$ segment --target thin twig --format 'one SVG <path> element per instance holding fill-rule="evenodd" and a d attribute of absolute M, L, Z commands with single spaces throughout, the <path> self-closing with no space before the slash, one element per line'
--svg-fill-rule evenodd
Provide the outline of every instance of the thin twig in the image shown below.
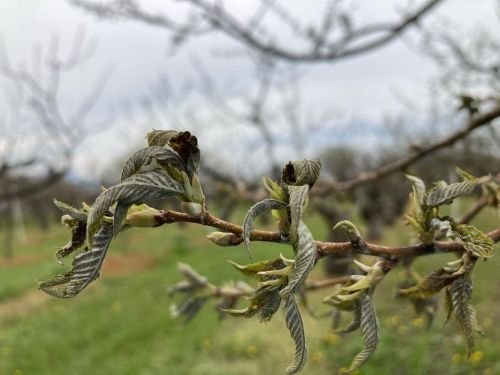
<path fill-rule="evenodd" d="M 317 250 L 317 259 L 333 254 L 359 254 L 400 258 L 411 257 L 440 253 L 455 252 L 465 250 L 460 243 L 451 241 L 436 241 L 431 244 L 421 244 L 395 247 L 379 245 L 374 243 L 364 242 L 362 246 L 348 242 L 337 243 L 320 241 L 315 241 Z M 216 228 L 233 234 L 229 240 L 228 246 L 235 246 L 243 243 L 243 227 L 221 219 L 208 213 L 202 216 L 191 216 L 187 214 L 170 210 L 166 210 L 160 212 L 155 218 L 159 226 L 177 222 L 187 222 L 199 224 Z M 253 230 L 250 235 L 251 241 L 260 241 L 280 243 L 288 243 L 277 231 L 271 231 Z M 500 242 L 500 228 L 499 228 L 487 233 L 487 235 L 495 242 Z"/>

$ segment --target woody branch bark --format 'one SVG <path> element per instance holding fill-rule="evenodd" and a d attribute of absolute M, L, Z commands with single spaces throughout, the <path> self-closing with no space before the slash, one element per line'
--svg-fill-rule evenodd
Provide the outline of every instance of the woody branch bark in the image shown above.
<path fill-rule="evenodd" d="M 431 244 L 423 244 L 404 246 L 390 247 L 367 242 L 362 242 L 357 244 L 349 242 L 336 243 L 320 241 L 315 241 L 317 249 L 317 259 L 333 254 L 359 254 L 400 258 L 420 256 L 439 253 L 454 252 L 464 250 L 463 246 L 457 242 L 449 241 L 436 241 Z M 158 226 L 179 222 L 188 222 L 213 227 L 232 234 L 229 240 L 228 246 L 235 246 L 241 244 L 243 241 L 242 235 L 243 231 L 242 227 L 233 223 L 223 220 L 209 213 L 201 216 L 191 216 L 184 213 L 168 210 L 160 212 L 155 218 Z M 254 241 L 260 241 L 280 243 L 288 243 L 279 232 L 273 231 L 255 230 L 251 232 L 250 239 Z M 500 241 L 500 228 L 486 233 L 495 243 Z"/>

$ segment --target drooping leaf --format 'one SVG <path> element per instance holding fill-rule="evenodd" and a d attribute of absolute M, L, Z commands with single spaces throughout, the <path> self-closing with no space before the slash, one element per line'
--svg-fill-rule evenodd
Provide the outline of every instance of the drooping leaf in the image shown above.
<path fill-rule="evenodd" d="M 374 352 L 380 340 L 379 333 L 379 325 L 375 309 L 372 302 L 371 297 L 368 293 L 364 293 L 359 300 L 361 308 L 361 316 L 360 329 L 363 337 L 364 345 L 363 350 L 356 355 L 350 366 L 349 371 L 352 372 L 362 366 L 370 357 Z"/>
<path fill-rule="evenodd" d="M 443 187 L 437 186 L 430 190 L 427 194 L 425 199 L 425 203 L 427 206 L 434 207 L 442 205 L 451 203 L 454 199 L 472 193 L 477 184 L 477 180 L 470 180 L 468 179 L 461 182 L 454 183 Z"/>
<path fill-rule="evenodd" d="M 40 289 L 52 296 L 62 298 L 69 298 L 74 296 L 81 292 L 87 285 L 99 277 L 102 265 L 112 238 L 113 232 L 111 224 L 103 223 L 102 227 L 94 236 L 92 249 L 88 250 L 76 255 L 72 265 L 72 269 L 64 274 L 55 276 L 48 280 L 37 284 Z"/>
<path fill-rule="evenodd" d="M 429 275 L 417 285 L 406 289 L 401 289 L 399 292 L 403 295 L 410 297 L 428 298 L 438 293 L 443 288 L 448 285 L 453 281 L 453 277 L 450 277 L 450 273 L 446 271 L 442 268 L 440 268 Z"/>
<path fill-rule="evenodd" d="M 488 258 L 494 255 L 495 249 L 493 240 L 481 231 L 472 225 L 452 223 L 453 238 L 462 244 L 465 250 L 474 256 Z"/>
<path fill-rule="evenodd" d="M 415 192 L 417 200 L 420 205 L 424 204 L 424 202 L 426 191 L 426 186 L 424 182 L 419 178 L 415 176 L 410 175 L 406 175 L 407 178 L 412 182 Z"/>
<path fill-rule="evenodd" d="M 259 310 L 259 317 L 261 322 L 269 321 L 272 317 L 278 310 L 280 306 L 281 302 L 281 298 L 277 290 L 267 292 L 267 297 L 262 304 Z"/>
<path fill-rule="evenodd" d="M 354 300 L 353 318 L 351 322 L 345 327 L 335 332 L 342 334 L 346 334 L 352 332 L 356 330 L 360 327 L 361 321 L 361 304 L 359 300 L 356 300 L 355 302 Z"/>
<path fill-rule="evenodd" d="M 287 164 L 283 170 L 282 179 L 287 185 L 293 185 L 297 186 L 306 185 L 313 186 L 319 177 L 321 166 L 321 161 L 319 158 L 308 160 L 306 159 L 298 161 L 291 161 Z"/>
<path fill-rule="evenodd" d="M 287 206 L 284 203 L 273 199 L 266 199 L 257 203 L 250 208 L 246 215 L 244 219 L 243 226 L 243 237 L 245 245 L 249 255 L 250 255 L 250 236 L 252 228 L 253 221 L 260 215 L 265 212 L 272 209 L 277 209 L 282 208 Z"/>
<path fill-rule="evenodd" d="M 286 314 L 286 325 L 295 344 L 295 353 L 294 362 L 285 369 L 287 375 L 295 374 L 301 370 L 307 361 L 307 349 L 302 319 L 297 305 L 292 294 L 284 300 L 284 307 Z"/>
<path fill-rule="evenodd" d="M 185 322 L 188 322 L 193 319 L 205 304 L 207 302 L 208 298 L 204 296 L 193 296 L 189 295 L 178 307 L 175 303 L 170 306 L 170 311 L 172 318 L 176 319 L 177 318 L 183 317 Z"/>
<path fill-rule="evenodd" d="M 300 288 L 304 283 L 309 274 L 314 267 L 316 259 L 316 255 L 317 251 L 314 239 L 311 233 L 305 224 L 300 220 L 298 228 L 298 241 L 294 244 L 295 260 L 288 276 L 288 284 L 281 290 L 280 295 L 284 300 L 290 294 L 292 294 Z"/>
<path fill-rule="evenodd" d="M 181 185 L 164 172 L 160 171 L 153 171 L 140 174 L 135 174 L 123 182 L 104 191 L 100 194 L 92 206 L 91 210 L 88 217 L 87 228 L 87 240 L 89 247 L 91 244 L 92 236 L 100 226 L 104 214 L 115 202 L 130 206 L 135 203 L 142 203 L 145 201 L 166 198 L 182 194 L 183 190 Z M 119 230 L 119 222 L 118 224 L 115 230 Z"/>
<path fill-rule="evenodd" d="M 258 312 L 261 321 L 269 321 L 278 308 L 281 302 L 278 292 L 278 286 L 263 286 L 259 286 L 250 299 L 250 302 L 247 308 L 237 310 L 233 309 L 221 310 L 225 313 L 235 317 L 242 317 L 249 318 L 255 316 Z"/>
<path fill-rule="evenodd" d="M 65 214 L 70 216 L 76 220 L 84 222 L 88 221 L 87 220 L 87 213 L 63 202 L 56 200 L 58 199 L 53 199 L 55 206 Z"/>
<path fill-rule="evenodd" d="M 290 230 L 290 241 L 293 245 L 297 240 L 298 232 L 298 228 L 299 224 L 302 219 L 303 212 L 308 200 L 309 185 L 304 185 L 300 186 L 286 186 L 289 194 L 289 206 L 291 219 Z"/>
<path fill-rule="evenodd" d="M 453 313 L 453 306 L 451 294 L 449 288 L 446 289 L 444 304 L 444 309 L 446 313 L 446 318 L 444 324 L 446 324 L 449 320 L 451 317 Z"/>
<path fill-rule="evenodd" d="M 478 326 L 476 315 L 476 312 L 470 301 L 471 299 L 473 289 L 471 279 L 467 274 L 463 276 L 455 279 L 449 287 L 449 291 L 453 313 L 463 333 L 466 343 L 467 357 L 469 357 L 473 350 L 475 345 L 475 338 L 478 332 L 481 332 Z"/>

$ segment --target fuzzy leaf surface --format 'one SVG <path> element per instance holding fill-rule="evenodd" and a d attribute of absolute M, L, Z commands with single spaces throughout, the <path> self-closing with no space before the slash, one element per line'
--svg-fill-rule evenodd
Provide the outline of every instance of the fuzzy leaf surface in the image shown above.
<path fill-rule="evenodd" d="M 101 268 L 113 235 L 112 225 L 105 222 L 94 237 L 92 249 L 88 250 L 76 255 L 72 265 L 72 269 L 64 274 L 55 276 L 48 280 L 38 284 L 39 288 L 51 296 L 62 298 L 68 298 L 73 297 L 79 293 L 93 281 L 99 277 Z"/>

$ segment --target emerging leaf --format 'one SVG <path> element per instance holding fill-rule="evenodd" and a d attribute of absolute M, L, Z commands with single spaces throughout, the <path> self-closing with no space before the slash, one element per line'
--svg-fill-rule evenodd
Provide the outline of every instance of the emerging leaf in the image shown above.
<path fill-rule="evenodd" d="M 355 225 L 351 222 L 347 220 L 343 220 L 336 224 L 333 228 L 334 232 L 336 230 L 340 230 L 345 236 L 349 242 L 354 243 L 356 244 L 360 242 L 361 238 L 360 232 L 359 231 Z"/>
<path fill-rule="evenodd" d="M 305 224 L 300 220 L 298 228 L 298 241 L 294 245 L 295 261 L 291 268 L 290 274 L 288 276 L 288 284 L 281 290 L 280 294 L 283 299 L 287 298 L 288 295 L 296 292 L 304 283 L 315 264 L 317 251 L 315 243 L 311 233 Z"/>
<path fill-rule="evenodd" d="M 287 265 L 284 260 L 284 258 L 276 258 L 242 266 L 232 261 L 228 260 L 229 263 L 246 276 L 260 281 L 268 280 L 263 273 L 264 272 L 276 270 L 281 270 L 287 267 Z"/>
<path fill-rule="evenodd" d="M 175 165 L 181 168 L 183 164 L 178 154 L 172 150 L 168 148 L 157 146 L 150 146 L 136 152 L 126 160 L 122 170 L 121 179 L 122 182 L 131 176 L 141 171 L 141 168 L 146 165 L 150 164 L 153 159 L 161 160 L 162 164 Z"/>
<path fill-rule="evenodd" d="M 423 205 L 424 203 L 425 196 L 426 192 L 426 186 L 424 182 L 420 178 L 410 175 L 406 175 L 407 178 L 412 182 L 415 192 L 417 200 L 420 205 Z"/>
<path fill-rule="evenodd" d="M 168 145 L 169 142 L 172 137 L 179 134 L 179 132 L 171 130 L 152 130 L 151 132 L 147 133 L 146 138 L 149 146 L 157 146 L 162 147 Z"/>
<path fill-rule="evenodd" d="M 302 319 L 297 305 L 292 294 L 284 300 L 284 307 L 286 314 L 286 324 L 290 332 L 290 334 L 295 344 L 295 353 L 294 362 L 285 369 L 287 375 L 295 374 L 301 370 L 307 361 L 307 349 Z"/>
<path fill-rule="evenodd" d="M 99 277 L 102 265 L 112 238 L 112 226 L 104 222 L 101 228 L 94 237 L 92 248 L 75 256 L 71 270 L 62 275 L 58 275 L 48 280 L 38 284 L 39 288 L 51 296 L 62 298 L 68 298 L 73 297 L 79 293 L 90 283 Z"/>
<path fill-rule="evenodd" d="M 494 243 L 491 238 L 475 227 L 470 225 L 462 224 L 457 224 L 452 221 L 453 238 L 462 244 L 467 252 L 475 256 L 480 257 L 488 258 L 494 255 Z"/>
<path fill-rule="evenodd" d="M 249 256 L 251 256 L 250 249 L 250 236 L 252 228 L 253 221 L 260 215 L 265 212 L 272 209 L 277 209 L 281 208 L 286 207 L 285 203 L 272 199 L 266 199 L 257 203 L 250 208 L 246 215 L 244 219 L 243 226 L 243 237 L 246 248 L 248 252 Z"/>
<path fill-rule="evenodd" d="M 142 203 L 145 201 L 166 198 L 182 194 L 182 186 L 163 171 L 152 171 L 141 174 L 137 174 L 132 176 L 123 182 L 106 190 L 100 194 L 94 203 L 88 217 L 87 228 L 87 240 L 88 246 L 91 246 L 92 237 L 101 224 L 103 216 L 114 202 L 121 204 L 120 215 L 114 225 L 114 232 L 117 233 L 120 229 L 123 222 L 125 207 L 127 208 L 134 203 Z"/>
<path fill-rule="evenodd" d="M 364 364 L 374 352 L 380 340 L 379 331 L 379 325 L 375 309 L 372 302 L 371 297 L 368 293 L 364 293 L 359 300 L 361 311 L 361 318 L 360 327 L 363 338 L 364 344 L 363 350 L 359 353 L 356 356 L 350 365 L 349 372 L 353 372 Z"/>
<path fill-rule="evenodd" d="M 418 285 L 405 289 L 400 289 L 399 292 L 402 295 L 407 296 L 413 298 L 427 298 L 439 293 L 441 289 L 449 285 L 453 281 L 453 277 L 450 277 L 450 273 L 446 271 L 442 268 L 440 268 L 429 275 L 422 281 Z"/>
<path fill-rule="evenodd" d="M 347 326 L 342 329 L 336 331 L 336 333 L 345 334 L 352 332 L 356 330 L 360 327 L 361 321 L 361 304 L 359 300 L 355 300 L 357 301 L 354 301 L 353 314 L 353 318 L 352 320 Z"/>
<path fill-rule="evenodd" d="M 278 184 L 274 181 L 266 177 L 263 177 L 263 182 L 264 186 L 269 193 L 271 197 L 272 198 L 276 200 L 281 201 L 285 203 L 287 202 L 287 195 L 283 188 Z"/>
<path fill-rule="evenodd" d="M 283 170 L 282 181 L 288 185 L 293 185 L 297 186 L 306 185 L 313 186 L 319 177 L 321 166 L 321 160 L 317 158 L 311 160 L 291 161 L 287 164 Z"/>
<path fill-rule="evenodd" d="M 289 205 L 291 221 L 290 228 L 290 241 L 292 244 L 298 241 L 298 228 L 299 224 L 302 220 L 303 212 L 308 201 L 308 196 L 309 188 L 306 184 L 301 186 L 287 186 L 289 197 Z"/>
<path fill-rule="evenodd" d="M 475 337 L 478 333 L 482 333 L 477 323 L 476 312 L 474 308 L 470 302 L 473 289 L 471 279 L 467 274 L 454 280 L 452 284 L 448 287 L 452 311 L 464 335 L 466 341 L 467 357 L 469 357 L 473 350 L 475 345 Z"/>
<path fill-rule="evenodd" d="M 474 189 L 478 183 L 477 179 L 472 176 L 462 174 L 462 177 L 467 176 L 471 176 L 466 178 L 461 182 L 454 183 L 446 186 L 437 186 L 430 190 L 427 194 L 425 200 L 425 205 L 432 207 L 436 207 L 442 205 L 451 203 L 454 199 L 472 193 Z"/>

